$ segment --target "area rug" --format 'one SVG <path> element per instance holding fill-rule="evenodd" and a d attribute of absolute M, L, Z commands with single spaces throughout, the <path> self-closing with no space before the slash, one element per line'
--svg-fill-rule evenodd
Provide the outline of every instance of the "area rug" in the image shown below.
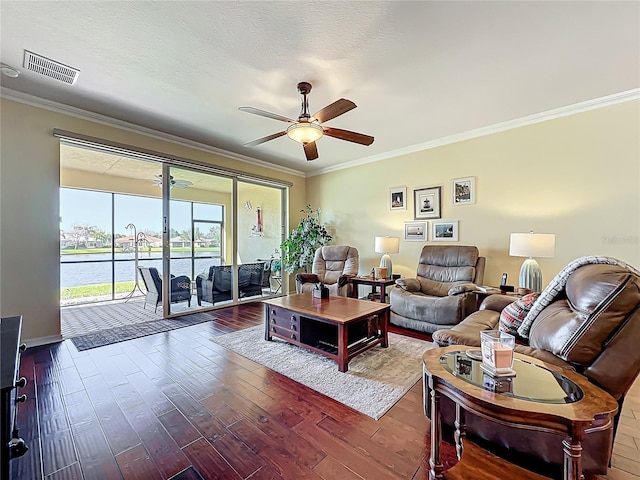
<path fill-rule="evenodd" d="M 175 319 L 163 319 L 108 329 L 84 335 L 74 337 L 69 339 L 74 343 L 77 350 L 81 351 L 151 335 L 198 324 L 216 319 L 211 314 L 191 314 Z"/>
<path fill-rule="evenodd" d="M 259 363 L 377 420 L 385 413 L 422 377 L 422 353 L 435 345 L 429 342 L 389 333 L 389 348 L 376 347 L 357 356 L 349 362 L 347 373 L 339 372 L 335 361 L 321 355 L 276 339 L 270 342 L 264 341 L 264 326 L 258 326 L 212 338 L 212 341 L 249 359 Z"/>

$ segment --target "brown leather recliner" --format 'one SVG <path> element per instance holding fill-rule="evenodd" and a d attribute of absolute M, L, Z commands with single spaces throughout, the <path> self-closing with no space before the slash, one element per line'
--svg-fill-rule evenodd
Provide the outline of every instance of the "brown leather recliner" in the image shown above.
<path fill-rule="evenodd" d="M 350 296 L 352 284 L 348 282 L 348 277 L 358 275 L 359 261 L 359 255 L 356 248 L 348 246 L 322 246 L 316 250 L 312 267 L 312 273 L 301 273 L 296 275 L 296 289 L 297 293 L 302 293 L 312 291 L 318 283 L 322 283 L 329 288 L 330 295 L 338 296 Z"/>
<path fill-rule="evenodd" d="M 433 246 L 423 246 L 419 260 L 416 278 L 399 278 L 390 293 L 391 314 L 390 319 L 391 323 L 402 327 L 427 333 L 431 333 L 439 329 L 452 327 L 476 310 L 476 296 L 471 291 L 484 280 L 485 257 L 480 257 L 476 246 L 443 245 Z"/>
<path fill-rule="evenodd" d="M 625 395 L 640 372 L 640 276 L 635 269 L 614 265 L 588 264 L 576 269 L 566 278 L 566 284 L 551 303 L 541 310 L 533 322 L 527 340 L 520 338 L 515 351 L 567 368 L 572 368 L 617 399 L 621 410 Z M 562 465 L 562 437 L 555 434 L 501 425 L 467 414 L 468 435 L 485 442 L 512 461 L 522 461 L 528 467 L 546 474 L 557 475 Z M 435 331 L 432 338 L 441 346 L 460 344 L 480 347 L 480 331 L 499 328 L 500 311 L 514 299 L 499 295 L 486 297 L 479 310 L 452 329 Z M 593 474 L 607 474 L 619 412 L 613 424 L 598 425 L 587 431 L 582 445 L 583 472 Z M 452 425 L 455 417 L 453 403 L 448 399 L 442 398 L 443 423 Z M 551 471 L 544 470 L 541 460 L 550 465 Z"/>

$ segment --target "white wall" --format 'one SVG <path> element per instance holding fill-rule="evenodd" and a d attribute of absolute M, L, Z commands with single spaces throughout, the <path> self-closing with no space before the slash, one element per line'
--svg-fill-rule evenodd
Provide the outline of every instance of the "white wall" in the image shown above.
<path fill-rule="evenodd" d="M 307 201 L 323 211 L 321 220 L 335 227 L 335 244 L 349 244 L 358 248 L 360 255 L 360 273 L 367 273 L 379 263 L 380 255 L 373 252 L 374 236 L 386 235 L 403 237 L 404 221 L 413 221 L 413 189 L 426 186 L 442 186 L 442 219 L 459 220 L 459 244 L 478 246 L 481 254 L 487 257 L 486 284 L 498 285 L 503 271 L 509 273 L 509 283 L 517 285 L 519 268 L 524 258 L 509 257 L 509 233 L 516 232 L 556 233 L 555 258 L 538 259 L 542 269 L 544 286 L 566 264 L 577 257 L 594 254 L 609 255 L 640 267 L 640 102 L 633 101 L 487 136 L 313 177 L 307 179 Z M 392 256 L 395 273 L 413 277 L 423 243 L 401 241 L 399 254 Z M 451 205 L 451 179 L 469 176 L 476 177 L 477 204 L 473 205 Z M 390 211 L 388 201 L 390 187 L 407 186 L 408 209 Z M 377 135 L 394 135 L 392 131 Z"/>

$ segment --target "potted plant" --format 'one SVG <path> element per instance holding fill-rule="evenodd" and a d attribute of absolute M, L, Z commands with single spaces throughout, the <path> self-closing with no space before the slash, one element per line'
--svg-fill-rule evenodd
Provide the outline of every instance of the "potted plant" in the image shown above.
<path fill-rule="evenodd" d="M 333 239 L 326 229 L 319 221 L 320 209 L 315 210 L 309 205 L 308 205 L 300 212 L 306 214 L 300 221 L 297 227 L 293 229 L 290 235 L 281 245 L 283 268 L 289 273 L 293 273 L 301 268 L 306 270 L 306 266 L 312 263 L 316 249 L 322 246 Z"/>

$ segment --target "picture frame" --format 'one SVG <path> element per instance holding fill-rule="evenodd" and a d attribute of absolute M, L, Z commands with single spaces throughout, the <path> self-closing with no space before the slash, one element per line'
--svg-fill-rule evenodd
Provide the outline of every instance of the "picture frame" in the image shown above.
<path fill-rule="evenodd" d="M 428 222 L 404 222 L 404 241 L 420 241 L 424 242 L 427 241 L 427 230 Z"/>
<path fill-rule="evenodd" d="M 389 189 L 389 206 L 390 210 L 406 210 L 407 196 L 407 191 L 406 187 L 395 187 Z"/>
<path fill-rule="evenodd" d="M 432 187 L 414 189 L 414 220 L 429 219 L 436 219 L 441 218 L 441 186 L 436 186 Z"/>
<path fill-rule="evenodd" d="M 441 242 L 446 241 L 453 242 L 457 242 L 459 237 L 458 231 L 459 229 L 459 220 L 441 220 L 437 221 L 431 222 L 431 241 Z"/>
<path fill-rule="evenodd" d="M 453 179 L 451 183 L 452 195 L 452 205 L 464 205 L 473 204 L 476 202 L 475 183 L 475 177 L 465 177 L 463 178 Z"/>

